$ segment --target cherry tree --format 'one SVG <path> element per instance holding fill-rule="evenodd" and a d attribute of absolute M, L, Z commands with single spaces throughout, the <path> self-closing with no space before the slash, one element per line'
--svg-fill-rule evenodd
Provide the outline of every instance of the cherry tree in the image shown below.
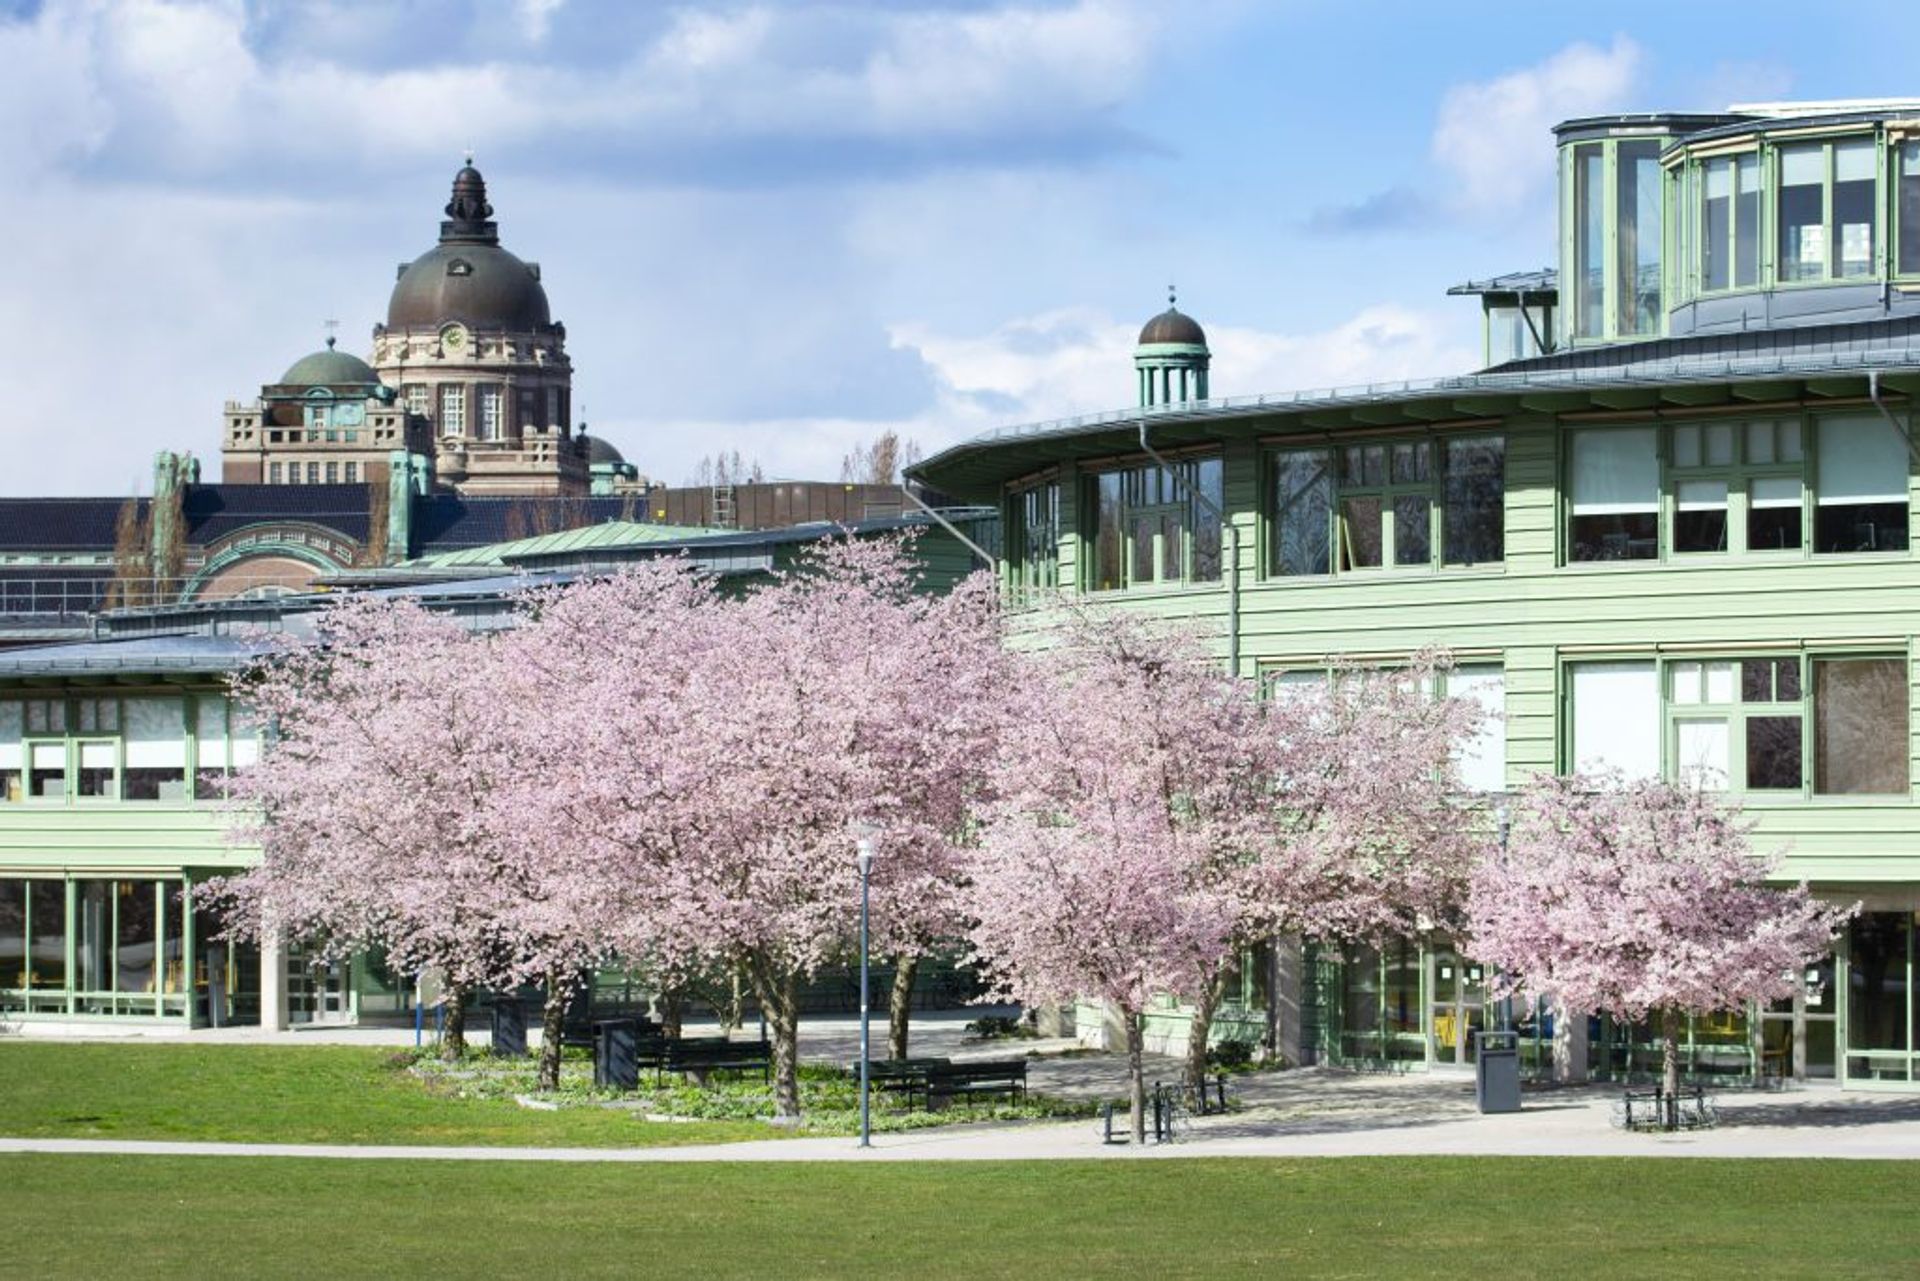
<path fill-rule="evenodd" d="M 1756 855 L 1738 813 L 1707 792 L 1658 780 L 1628 782 L 1618 775 L 1540 777 L 1516 798 L 1508 849 L 1488 856 L 1474 872 L 1468 904 L 1472 953 L 1498 973 L 1497 987 L 1552 999 L 1562 1011 L 1601 1011 L 1634 1022 L 1660 1012 L 1664 1092 L 1673 1100 L 1679 1084 L 1678 1042 L 1683 1016 L 1729 1011 L 1790 995 L 1805 962 L 1823 952 L 1855 909 L 1815 901 L 1804 884 L 1779 889 L 1765 884 L 1779 860 Z"/>
<path fill-rule="evenodd" d="M 876 934 L 898 947 L 917 946 L 954 932 L 939 923 L 953 844 L 963 833 L 967 795 L 989 756 L 1001 650 L 992 582 L 983 575 L 938 598 L 920 591 L 905 541 L 844 539 L 819 545 L 792 572 L 740 597 L 722 597 L 692 582 L 690 608 L 656 613 L 618 605 L 619 594 L 638 591 L 633 581 L 584 585 L 543 611 L 539 625 L 579 679 L 571 696 L 558 691 L 544 714 L 591 764 L 563 773 L 554 790 L 574 810 L 576 831 L 624 859 L 620 947 L 674 973 L 736 967 L 747 975 L 765 1013 L 773 1046 L 776 1115 L 797 1118 L 798 984 L 807 976 L 850 955 L 859 922 L 854 830 L 871 826 L 879 851 L 873 871 Z"/>
<path fill-rule="evenodd" d="M 1061 602 L 1050 646 L 1024 659 L 1011 698 L 1016 723 L 1003 740 L 991 799 L 986 804 L 966 897 L 977 961 L 1004 994 L 1029 1003 L 1098 997 L 1118 1011 L 1125 1029 L 1131 1087 L 1130 1116 L 1136 1142 L 1144 1139 L 1144 1014 L 1152 997 L 1172 993 L 1195 996 L 1209 1017 L 1238 944 L 1260 918 L 1261 798 L 1269 785 L 1270 742 L 1253 688 L 1218 671 L 1196 637 L 1113 610 Z"/>
<path fill-rule="evenodd" d="M 445 1054 L 464 1052 L 464 1004 L 471 990 L 542 982 L 547 994 L 541 1081 L 546 1089 L 558 1084 L 559 1016 L 580 970 L 605 951 L 605 899 L 588 863 L 521 804 L 531 751 L 521 672 L 502 638 L 471 633 L 456 617 L 430 612 L 409 599 L 359 598 L 327 611 L 316 644 L 286 648 L 245 682 L 239 693 L 270 721 L 274 732 L 260 763 L 234 781 L 232 841 L 259 846 L 259 865 L 220 886 L 237 930 L 270 940 L 293 939 L 335 959 L 378 946 L 399 973 L 440 972 L 448 986 Z"/>

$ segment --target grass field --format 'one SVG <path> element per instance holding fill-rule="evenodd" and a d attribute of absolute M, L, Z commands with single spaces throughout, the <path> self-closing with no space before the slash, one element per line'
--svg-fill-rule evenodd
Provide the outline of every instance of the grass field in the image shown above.
<path fill-rule="evenodd" d="M 208 1141 L 569 1146 L 627 1146 L 699 1143 L 777 1137 L 779 1132 L 759 1121 L 644 1122 L 630 1113 L 586 1108 L 536 1112 L 501 1098 L 462 1098 L 430 1091 L 404 1073 L 395 1051 L 359 1047 L 0 1042 L 0 1136 L 204 1140 Z"/>
<path fill-rule="evenodd" d="M 672 1276 L 784 1278 L 844 1276 L 1422 1276 L 1892 1277 L 1920 1275 L 1920 1231 L 1914 1165 L 1897 1163 L 1463 1158 L 1131 1161 L 886 1165 L 608 1165 L 0 1155 L 0 1274 L 54 1278 L 116 1271 L 148 1276 Z"/>

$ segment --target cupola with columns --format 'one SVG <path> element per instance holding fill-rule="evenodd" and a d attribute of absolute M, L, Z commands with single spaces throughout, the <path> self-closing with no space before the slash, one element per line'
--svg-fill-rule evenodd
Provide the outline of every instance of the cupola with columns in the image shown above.
<path fill-rule="evenodd" d="M 1175 290 L 1169 287 L 1169 308 L 1148 321 L 1141 331 L 1134 354 L 1138 386 L 1138 402 L 1141 408 L 1159 408 L 1207 398 L 1210 354 L 1203 328 L 1191 317 L 1177 310 Z"/>

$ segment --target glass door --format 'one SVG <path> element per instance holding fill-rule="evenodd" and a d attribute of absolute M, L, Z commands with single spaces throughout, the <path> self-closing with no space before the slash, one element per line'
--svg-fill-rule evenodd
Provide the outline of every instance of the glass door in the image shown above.
<path fill-rule="evenodd" d="M 1431 955 L 1429 1046 L 1430 1061 L 1438 1065 L 1465 1065 L 1474 1062 L 1477 1045 L 1476 1033 L 1485 1027 L 1485 977 L 1483 967 L 1462 957 L 1450 943 L 1440 942 L 1435 945 Z"/>
<path fill-rule="evenodd" d="M 290 1023 L 319 1025 L 348 1023 L 353 1020 L 354 1012 L 348 962 L 324 962 L 318 956 L 301 949 L 290 949 L 288 957 L 288 1006 Z"/>

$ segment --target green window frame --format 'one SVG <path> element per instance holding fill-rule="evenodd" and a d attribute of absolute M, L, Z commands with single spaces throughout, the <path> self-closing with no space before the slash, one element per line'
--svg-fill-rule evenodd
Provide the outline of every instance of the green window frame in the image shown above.
<path fill-rule="evenodd" d="M 1060 508 L 1060 486 L 1057 479 L 1047 479 L 1009 490 L 1006 504 L 1006 584 L 1011 595 L 1017 599 L 1057 588 L 1059 580 Z"/>
<path fill-rule="evenodd" d="M 223 694 L 149 690 L 118 696 L 69 695 L 37 698 L 0 698 L 0 804 L 61 805 L 184 803 L 220 797 L 225 776 L 258 760 L 258 729 L 249 715 Z"/>
<path fill-rule="evenodd" d="M 1907 138 L 1899 141 L 1891 147 L 1888 159 L 1889 179 L 1895 186 L 1895 197 L 1892 203 L 1898 251 L 1894 264 L 1896 276 L 1909 279 L 1920 277 L 1920 139 Z"/>
<path fill-rule="evenodd" d="M 1460 434 L 1360 441 L 1336 446 L 1273 449 L 1265 459 L 1268 578 L 1362 575 L 1378 572 L 1481 567 L 1504 564 L 1505 482 L 1505 436 L 1498 434 Z"/>
<path fill-rule="evenodd" d="M 1704 158 L 1687 165 L 1686 215 L 1677 220 L 1691 237 L 1691 248 L 1684 259 L 1691 296 L 1711 296 L 1759 288 L 1766 243 L 1766 207 L 1761 154 L 1757 146 L 1746 150 Z"/>
<path fill-rule="evenodd" d="M 1814 559 L 1847 554 L 1908 555 L 1912 461 L 1906 440 L 1875 413 L 1761 415 L 1573 428 L 1567 439 L 1561 489 L 1563 565 L 1619 561 L 1684 563 L 1717 556 Z"/>
<path fill-rule="evenodd" d="M 1670 184 L 1659 159 L 1666 138 L 1656 135 L 1576 142 L 1561 148 L 1561 312 L 1565 344 L 1586 344 L 1656 336 L 1664 331 L 1668 298 Z"/>
<path fill-rule="evenodd" d="M 1158 586 L 1214 585 L 1222 579 L 1222 531 L 1216 513 L 1223 510 L 1223 460 L 1217 453 L 1169 460 L 1169 465 L 1133 465 L 1096 472 L 1088 480 L 1092 554 L 1083 587 L 1098 592 Z M 1211 501 L 1211 506 L 1195 496 L 1196 492 Z"/>
<path fill-rule="evenodd" d="M 1774 279 L 1778 287 L 1872 279 L 1881 273 L 1885 241 L 1879 194 L 1880 147 L 1876 136 L 1868 134 L 1779 143 L 1771 148 Z"/>

